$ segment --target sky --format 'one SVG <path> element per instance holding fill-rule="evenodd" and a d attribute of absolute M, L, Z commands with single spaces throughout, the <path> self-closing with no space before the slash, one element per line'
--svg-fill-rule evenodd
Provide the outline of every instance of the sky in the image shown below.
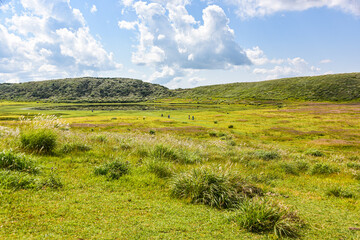
<path fill-rule="evenodd" d="M 172 88 L 189 88 L 198 86 L 236 82 L 258 81 L 297 76 L 307 76 L 360 71 L 360 0 L 167 0 L 17 0 L 2 0 L 0 7 L 0 83 L 13 83 L 75 77 L 122 77 L 140 79 L 147 82 L 156 83 Z"/>

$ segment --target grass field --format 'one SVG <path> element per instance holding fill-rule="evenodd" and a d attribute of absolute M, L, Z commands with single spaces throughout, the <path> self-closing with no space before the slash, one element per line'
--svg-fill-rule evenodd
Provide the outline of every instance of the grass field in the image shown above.
<path fill-rule="evenodd" d="M 97 105 L 5 102 L 0 103 L 0 229 L 0 239 L 276 239 L 281 237 L 275 228 L 282 230 L 294 223 L 295 238 L 310 239 L 360 239 L 360 103 L 272 102 L 242 102 L 234 103 L 203 101 L 195 102 L 182 99 L 169 99 L 151 103 L 123 106 L 108 104 Z M 266 210 L 256 210 L 258 205 L 262 208 L 276 206 L 277 212 L 285 211 L 273 227 L 274 217 L 268 218 L 260 228 L 255 228 L 256 223 L 251 224 L 251 215 L 263 214 Z M 31 145 L 40 133 L 47 138 L 46 142 Z"/>

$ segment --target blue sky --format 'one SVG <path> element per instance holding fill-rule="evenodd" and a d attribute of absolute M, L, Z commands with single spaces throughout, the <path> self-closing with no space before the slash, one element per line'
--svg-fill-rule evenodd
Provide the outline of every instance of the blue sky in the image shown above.
<path fill-rule="evenodd" d="M 295 76 L 303 76 L 360 71 L 360 2 L 356 0 L 192 0 L 154 0 L 150 1 L 124 0 L 3 0 L 0 9 L 0 82 L 20 82 L 84 76 L 103 77 L 128 77 L 161 84 L 171 88 L 184 88 L 205 85 L 235 82 L 256 81 Z"/>

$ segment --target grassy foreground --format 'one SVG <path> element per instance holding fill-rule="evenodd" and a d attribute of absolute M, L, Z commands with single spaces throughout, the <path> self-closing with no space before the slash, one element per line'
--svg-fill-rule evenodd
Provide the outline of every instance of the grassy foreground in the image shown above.
<path fill-rule="evenodd" d="M 87 109 L 75 111 L 48 104 L 1 102 L 0 110 L 0 239 L 274 239 L 286 236 L 305 239 L 360 239 L 360 233 L 360 130 L 360 104 L 306 103 L 287 102 L 280 105 L 275 103 L 218 105 L 188 104 L 178 105 L 177 109 L 166 107 L 149 111 L 111 109 L 107 110 Z M 48 110 L 40 111 L 32 108 L 41 106 Z M 46 115 L 38 116 L 39 112 Z"/>

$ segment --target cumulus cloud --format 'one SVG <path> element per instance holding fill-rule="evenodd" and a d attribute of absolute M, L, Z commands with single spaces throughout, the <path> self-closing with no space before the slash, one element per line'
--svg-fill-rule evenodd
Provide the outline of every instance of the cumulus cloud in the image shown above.
<path fill-rule="evenodd" d="M 320 61 L 321 64 L 325 64 L 330 63 L 333 61 L 329 59 L 324 59 Z"/>
<path fill-rule="evenodd" d="M 150 80 L 164 83 L 182 75 L 189 69 L 228 69 L 236 66 L 252 64 L 245 52 L 235 41 L 234 32 L 229 26 L 229 20 L 222 8 L 216 5 L 207 6 L 202 13 L 202 24 L 189 14 L 185 7 L 191 2 L 187 0 L 172 0 L 170 1 L 158 0 L 148 2 L 138 1 L 134 2 L 130 1 L 123 1 L 124 5 L 131 6 L 139 19 L 135 22 L 127 22 L 123 21 L 119 22 L 119 27 L 127 29 L 135 29 L 135 24 L 139 33 L 138 43 L 135 50 L 132 55 L 132 62 L 141 65 L 153 66 L 157 71 L 151 76 Z"/>
<path fill-rule="evenodd" d="M 93 13 L 97 12 L 97 8 L 96 5 L 92 5 L 92 8 L 90 10 L 91 13 Z"/>
<path fill-rule="evenodd" d="M 84 18 L 80 11 L 71 7 L 68 0 L 55 0 L 51 1 L 39 0 L 21 0 L 16 7 L 23 10 L 13 14 L 11 18 L 6 19 L 5 23 L 0 23 L 0 78 L 4 81 L 33 80 L 62 77 L 79 76 L 88 71 L 111 70 L 122 67 L 114 61 L 112 53 L 108 53 L 103 47 L 100 42 L 91 35 Z"/>
<path fill-rule="evenodd" d="M 242 18 L 260 17 L 273 14 L 277 12 L 288 11 L 301 11 L 306 10 L 312 8 L 317 8 L 324 7 L 338 9 L 347 13 L 354 14 L 352 15 L 360 16 L 360 6 L 359 1 L 355 0 L 225 0 L 230 4 L 236 6 L 236 13 Z"/>
<path fill-rule="evenodd" d="M 300 76 L 309 75 L 315 75 L 320 74 L 321 69 L 311 65 L 303 59 L 299 57 L 295 57 L 297 58 L 289 58 L 282 60 L 282 64 L 277 64 L 279 65 L 274 64 L 268 67 L 258 68 L 253 69 L 253 73 L 263 75 L 265 79 L 274 79 L 284 77 Z"/>

